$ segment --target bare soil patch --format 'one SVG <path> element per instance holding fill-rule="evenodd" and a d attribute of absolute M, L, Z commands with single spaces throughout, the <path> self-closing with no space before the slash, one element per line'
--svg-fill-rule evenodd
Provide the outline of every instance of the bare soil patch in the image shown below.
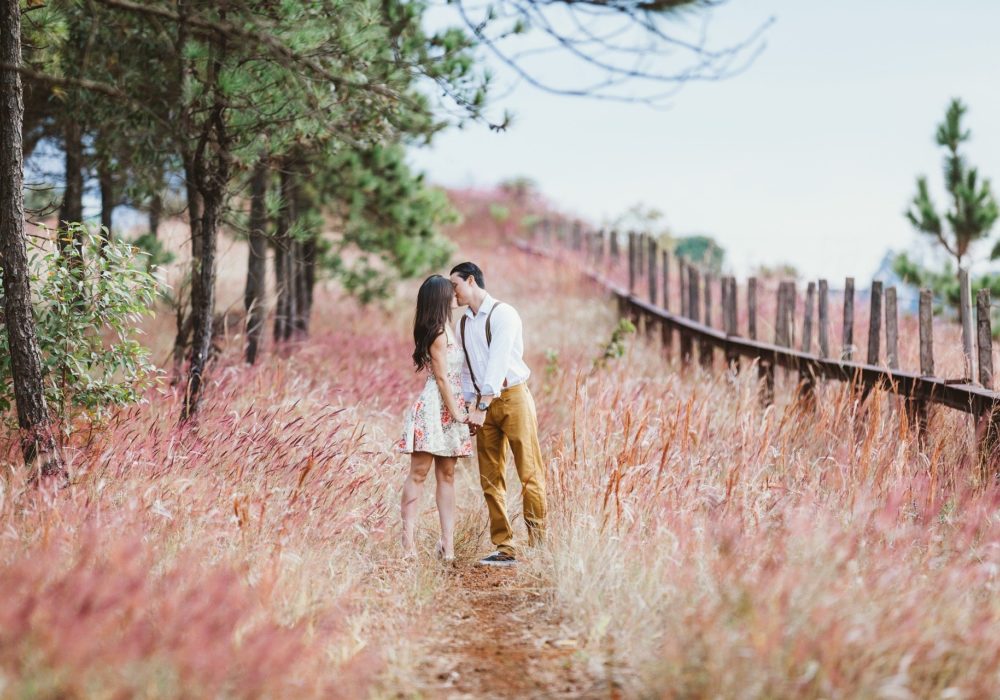
<path fill-rule="evenodd" d="M 435 638 L 428 640 L 427 652 L 419 670 L 427 696 L 446 698 L 620 698 L 616 689 L 587 670 L 587 660 L 577 640 L 566 637 L 560 618 L 551 605 L 550 592 L 516 567 L 509 569 L 478 567 L 470 562 L 459 564 L 455 569 L 438 610 Z"/>

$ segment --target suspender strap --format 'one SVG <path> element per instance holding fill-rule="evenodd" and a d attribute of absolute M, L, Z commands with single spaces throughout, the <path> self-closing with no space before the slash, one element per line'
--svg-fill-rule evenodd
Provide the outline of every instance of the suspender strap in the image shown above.
<path fill-rule="evenodd" d="M 463 314 L 460 323 L 460 329 L 462 341 L 462 346 L 470 376 L 472 382 L 477 396 L 477 403 L 481 396 L 481 391 L 474 374 L 466 344 L 466 340 L 465 329 L 468 316 Z M 487 317 L 485 331 L 487 346 L 491 345 L 492 336 L 491 329 L 491 319 L 495 309 L 503 303 L 501 302 L 495 302 Z M 507 387 L 507 382 L 505 378 L 502 386 Z"/>
<path fill-rule="evenodd" d="M 481 391 L 475 378 L 467 348 L 466 347 L 466 337 L 465 330 L 468 317 L 463 314 L 460 324 L 460 329 L 462 342 L 462 346 L 470 376 L 472 382 L 477 396 L 477 404 L 479 399 L 481 396 Z"/>

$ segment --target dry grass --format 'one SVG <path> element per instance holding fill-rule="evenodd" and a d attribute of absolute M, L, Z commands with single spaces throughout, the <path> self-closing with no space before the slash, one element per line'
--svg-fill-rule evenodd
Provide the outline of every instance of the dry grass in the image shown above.
<path fill-rule="evenodd" d="M 463 200 L 469 215 L 459 236 L 463 256 L 483 262 L 490 290 L 522 311 L 548 470 L 550 536 L 546 548 L 530 552 L 521 570 L 545 584 L 587 661 L 630 697 L 977 698 L 1000 694 L 1000 527 L 998 491 L 975 483 L 968 419 L 943 409 L 934 412 L 928 449 L 918 450 L 889 397 L 877 393 L 862 411 L 839 386 L 824 387 L 816 414 L 800 414 L 787 403 L 794 377 L 779 377 L 778 404 L 765 412 L 756 401 L 755 373 L 683 372 L 664 361 L 659 345 L 632 336 L 625 357 L 593 370 L 616 322 L 613 305 L 568 265 L 522 255 L 491 233 L 482 193 Z M 237 337 L 214 367 L 198 426 L 178 429 L 179 396 L 164 387 L 71 454 L 74 485 L 54 493 L 25 491 L 15 475 L 0 486 L 0 697 L 344 697 L 418 695 L 428 690 L 418 668 L 428 640 L 443 624 L 435 614 L 447 582 L 429 555 L 412 568 L 399 565 L 397 500 L 407 463 L 391 451 L 403 408 L 420 386 L 408 363 L 413 284 L 380 309 L 362 310 L 330 288 L 321 291 L 311 340 L 248 369 L 240 363 Z M 483 552 L 484 514 L 471 464 L 460 465 L 459 558 Z M 173 320 L 162 314 L 146 328 L 149 342 L 168 348 Z M 427 493 L 420 545 L 429 550 L 437 528 Z M 238 297 L 240 276 L 232 271 L 219 294 Z M 939 361 L 949 368 L 958 354 L 941 342 Z"/>
<path fill-rule="evenodd" d="M 543 403 L 550 466 L 551 538 L 546 555 L 535 562 L 537 573 L 553 583 L 556 598 L 588 644 L 592 661 L 630 696 L 835 698 L 840 697 L 995 697 L 1000 691 L 1000 597 L 1000 491 L 979 488 L 969 421 L 966 415 L 935 408 L 927 450 L 920 451 L 889 396 L 876 393 L 863 408 L 843 386 L 824 386 L 816 413 L 802 413 L 788 403 L 795 376 L 779 381 L 779 405 L 766 410 L 759 407 L 754 369 L 735 376 L 724 372 L 682 371 L 664 361 L 659 344 L 636 338 L 626 358 L 594 374 L 587 359 L 563 354 Z M 565 346 L 591 334 L 610 335 L 610 320 L 594 325 L 593 292 L 566 284 L 561 289 L 558 315 L 529 325 Z M 535 260 L 532 275 L 564 276 L 565 266 Z M 939 346 L 943 366 L 961 365 L 956 346 Z M 514 278 L 527 273 L 519 268 L 506 272 Z"/>

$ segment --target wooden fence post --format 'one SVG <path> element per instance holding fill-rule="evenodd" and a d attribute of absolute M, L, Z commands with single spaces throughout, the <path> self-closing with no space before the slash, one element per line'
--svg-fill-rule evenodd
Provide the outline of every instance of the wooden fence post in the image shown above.
<path fill-rule="evenodd" d="M 656 305 L 657 301 L 657 290 L 658 286 L 657 271 L 657 256 L 656 254 L 658 246 L 657 241 L 650 235 L 649 240 L 648 271 L 648 281 L 649 299 L 651 304 Z"/>
<path fill-rule="evenodd" d="M 697 321 L 698 311 L 698 301 L 697 288 L 698 284 L 696 268 L 685 261 L 684 266 L 685 275 L 682 281 L 684 289 L 686 289 L 685 299 L 686 303 L 686 318 Z M 685 364 L 690 364 L 693 358 L 693 350 L 694 344 L 693 335 L 682 330 L 681 335 L 681 349 L 682 359 Z"/>
<path fill-rule="evenodd" d="M 815 298 L 816 286 L 814 282 L 810 281 L 807 286 L 802 332 L 801 347 L 802 351 L 807 353 L 811 351 L 811 345 L 813 325 L 813 311 L 815 304 Z"/>
<path fill-rule="evenodd" d="M 825 359 L 829 357 L 829 298 L 828 283 L 826 279 L 820 279 L 818 283 L 818 340 L 820 356 Z"/>
<path fill-rule="evenodd" d="M 636 259 L 636 281 L 642 278 L 645 274 L 646 233 L 642 232 L 638 232 L 636 235 L 635 249 Z"/>
<path fill-rule="evenodd" d="M 813 330 L 813 310 L 815 306 L 816 286 L 811 280 L 807 285 L 802 331 L 801 350 L 806 353 L 810 353 Z M 807 410 L 813 410 L 816 405 L 815 396 L 816 378 L 812 368 L 808 366 L 804 368 L 800 368 L 799 373 L 800 384 L 799 389 L 799 400 L 800 408 Z"/>
<path fill-rule="evenodd" d="M 680 302 L 680 315 L 685 318 L 689 318 L 689 308 L 687 274 L 687 267 L 683 258 L 677 257 L 678 275 L 678 283 Z"/>
<path fill-rule="evenodd" d="M 988 288 L 979 289 L 977 296 L 977 350 L 979 373 L 979 382 L 984 388 L 993 391 L 992 341 L 990 310 L 990 292 Z"/>
<path fill-rule="evenodd" d="M 885 289 L 885 309 L 887 350 L 887 362 L 890 369 L 899 369 L 898 346 L 898 314 L 896 289 L 893 285 Z"/>
<path fill-rule="evenodd" d="M 786 282 L 786 298 L 785 311 L 786 315 L 785 324 L 787 336 L 787 347 L 794 347 L 795 343 L 795 315 L 797 303 L 797 294 L 796 285 L 794 280 L 790 280 Z"/>
<path fill-rule="evenodd" d="M 662 288 L 662 306 L 665 311 L 670 311 L 670 256 L 667 250 L 661 251 Z M 661 342 L 666 356 L 668 360 L 672 358 L 673 342 L 673 327 L 668 323 L 661 323 Z"/>
<path fill-rule="evenodd" d="M 712 325 L 713 296 L 712 291 L 712 286 L 713 278 L 712 274 L 706 271 L 704 275 L 704 325 L 711 327 Z"/>
<path fill-rule="evenodd" d="M 994 404 L 984 410 L 978 418 L 977 433 L 979 437 L 979 461 L 983 485 L 1000 476 L 1000 418 L 1000 405 Z M 977 295 L 977 345 L 979 381 L 986 390 L 993 391 L 992 340 L 990 309 L 990 292 L 988 288 L 980 289 Z"/>
<path fill-rule="evenodd" d="M 618 231 L 616 229 L 612 229 L 609 233 L 609 255 L 613 264 L 617 263 L 620 258 Z"/>
<path fill-rule="evenodd" d="M 773 405 L 775 392 L 775 370 L 773 357 L 759 357 L 758 362 L 758 378 L 760 385 L 760 399 L 763 406 L 767 407 Z M 757 340 L 757 307 L 758 299 L 756 278 L 749 279 L 748 300 L 749 305 L 748 330 L 751 339 Z"/>
<path fill-rule="evenodd" d="M 646 237 L 647 257 L 647 283 L 649 299 L 650 304 L 655 306 L 657 301 L 657 290 L 658 286 L 656 249 L 657 245 L 655 240 L 651 235 Z M 654 314 L 647 314 L 645 317 L 645 330 L 648 336 L 653 336 L 658 320 Z"/>
<path fill-rule="evenodd" d="M 880 361 L 880 348 L 882 301 L 883 283 L 880 281 L 873 281 L 871 285 L 870 296 L 870 307 L 867 363 L 871 365 L 879 365 Z"/>
<path fill-rule="evenodd" d="M 776 312 L 774 344 L 783 347 L 789 347 L 789 342 L 788 315 L 787 311 L 788 299 L 788 287 L 786 281 L 781 281 L 777 289 Z"/>
<path fill-rule="evenodd" d="M 729 333 L 729 277 L 719 277 L 719 308 L 722 309 L 722 329 Z"/>
<path fill-rule="evenodd" d="M 854 277 L 848 277 L 845 281 L 844 302 L 843 306 L 842 359 L 848 361 L 853 358 L 854 346 L 853 328 L 854 322 Z"/>
<path fill-rule="evenodd" d="M 962 334 L 963 351 L 965 356 L 966 368 L 966 376 L 970 383 L 976 383 L 975 369 L 976 365 L 975 350 L 973 338 L 973 326 L 971 292 L 968 270 L 960 267 L 959 271 L 960 315 Z"/>
<path fill-rule="evenodd" d="M 922 376 L 934 376 L 933 341 L 933 308 L 932 289 L 921 289 L 919 301 L 919 325 L 920 363 Z"/>
<path fill-rule="evenodd" d="M 636 264 L 636 235 L 634 231 L 628 231 L 628 294 L 633 296 L 635 288 Z"/>
<path fill-rule="evenodd" d="M 933 341 L 933 306 L 932 291 L 928 289 L 921 289 L 919 299 L 919 346 L 920 372 L 922 376 L 934 376 Z M 918 437 L 918 444 L 922 447 L 926 445 L 926 440 L 929 411 L 929 407 L 926 399 L 910 396 L 907 402 L 907 408 L 911 422 L 915 427 Z"/>
<path fill-rule="evenodd" d="M 731 276 L 724 279 L 724 288 L 726 291 L 724 297 L 728 299 L 725 305 L 724 320 L 727 336 L 736 337 L 738 334 L 738 306 L 737 283 L 735 277 Z M 727 348 L 726 358 L 727 364 L 731 370 L 738 372 L 740 362 L 739 353 L 733 349 Z"/>
<path fill-rule="evenodd" d="M 700 322 L 700 271 L 693 265 L 689 264 L 687 268 L 688 270 L 689 318 L 696 322 Z"/>
<path fill-rule="evenodd" d="M 703 278 L 704 282 L 703 286 L 704 304 L 704 325 L 711 326 L 712 306 L 712 291 L 711 287 L 712 275 L 706 271 Z M 714 357 L 714 347 L 710 341 L 706 338 L 702 338 L 699 344 L 699 360 L 701 365 L 706 368 L 712 368 Z"/>

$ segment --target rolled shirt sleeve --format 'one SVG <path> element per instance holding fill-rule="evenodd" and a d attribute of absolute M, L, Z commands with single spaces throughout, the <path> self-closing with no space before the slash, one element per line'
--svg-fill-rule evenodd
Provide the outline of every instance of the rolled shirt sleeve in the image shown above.
<path fill-rule="evenodd" d="M 493 315 L 491 321 L 491 330 L 492 340 L 489 347 L 486 371 L 481 387 L 483 396 L 498 396 L 502 390 L 504 381 L 511 363 L 511 354 L 517 338 L 521 337 L 522 331 L 522 321 L 516 310 L 510 304 L 503 304 Z"/>

